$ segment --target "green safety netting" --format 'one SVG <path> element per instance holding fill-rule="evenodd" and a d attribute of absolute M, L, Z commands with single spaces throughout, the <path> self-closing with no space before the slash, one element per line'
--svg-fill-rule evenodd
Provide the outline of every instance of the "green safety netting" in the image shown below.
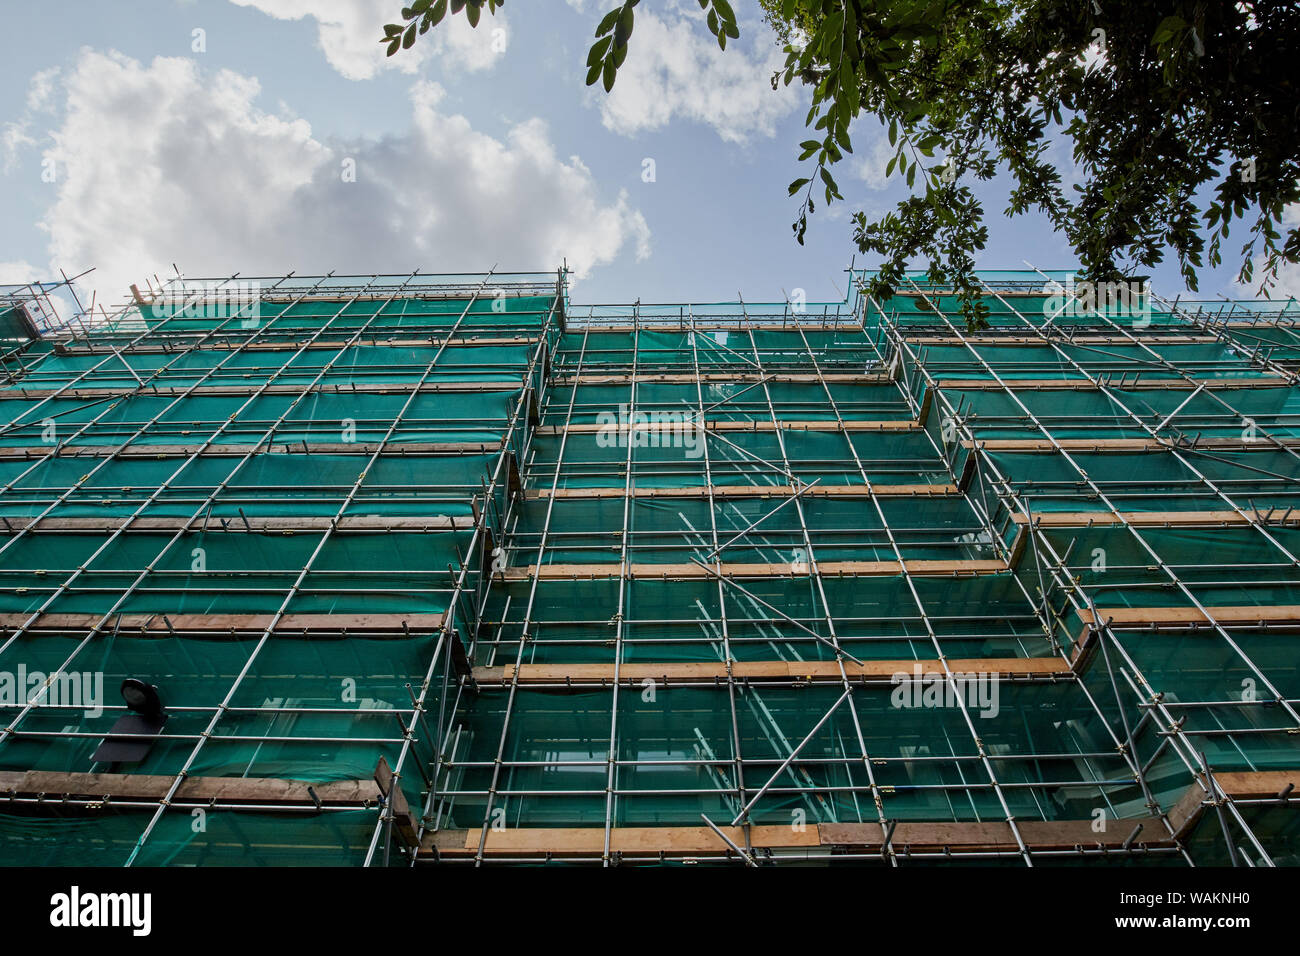
<path fill-rule="evenodd" d="M 885 813 L 894 819 L 1002 819 L 992 788 L 945 791 L 973 779 L 989 780 L 979 764 L 976 746 L 958 708 L 897 708 L 891 701 L 892 688 L 884 686 L 858 690 L 853 696 L 862 742 L 848 707 L 837 709 L 800 752 L 806 758 L 774 783 L 772 795 L 756 806 L 755 823 L 789 823 L 792 810 L 802 809 L 810 822 L 875 822 L 875 805 L 855 798 L 851 789 L 862 784 L 862 746 L 877 761 L 878 782 L 886 788 Z M 621 790 L 615 825 L 692 825 L 701 812 L 721 815 L 740 808 L 717 779 L 733 775 L 736 735 L 745 760 L 764 761 L 770 775 L 841 694 L 836 688 L 746 689 L 739 691 L 734 724 L 712 690 L 658 689 L 653 702 L 632 691 L 619 696 L 617 719 L 622 729 L 616 758 L 641 763 L 617 767 L 614 784 Z M 1017 814 L 1034 819 L 1086 818 L 1083 793 L 1062 803 L 1043 792 L 1071 783 L 1114 783 L 1114 802 L 1138 795 L 1112 743 L 1092 708 L 1061 686 L 1005 686 L 972 712 L 1002 782 L 1019 786 L 1005 791 Z M 535 793 L 502 798 L 510 826 L 600 826 L 604 819 L 611 702 L 609 693 L 557 695 L 519 690 L 515 695 L 504 750 L 508 761 L 542 765 L 513 767 L 502 789 Z M 476 699 L 472 711 L 474 734 L 462 742 L 465 766 L 455 783 L 459 791 L 486 790 L 503 728 L 507 695 L 487 692 Z M 482 826 L 485 803 L 468 794 L 456 802 L 449 826 Z M 1051 713 L 1052 721 L 1031 729 L 1026 713 Z M 812 789 L 815 797 L 789 792 L 795 788 Z"/>
<path fill-rule="evenodd" d="M 376 810 L 349 810 L 301 816 L 252 812 L 206 811 L 198 818 L 191 811 L 178 809 L 164 813 L 133 862 L 138 866 L 328 866 L 359 865 L 364 859 L 375 828 Z M 8 814 L 0 815 L 0 841 L 6 866 L 122 866 L 129 859 L 152 814 L 145 811 L 108 811 L 85 817 L 46 818 Z"/>
<path fill-rule="evenodd" d="M 209 349 L 27 350 L 24 373 L 0 393 L 0 451 L 0 486 L 0 615 L 81 614 L 86 624 L 24 633 L 0 646 L 0 672 L 102 674 L 109 709 L 35 706 L 0 744 L 0 769 L 80 772 L 117 715 L 116 684 L 138 674 L 158 683 L 172 712 L 163 737 L 134 772 L 316 781 L 369 779 L 379 758 L 398 764 L 412 696 L 430 673 L 428 719 L 447 732 L 437 748 L 423 727 L 406 756 L 403 785 L 411 807 L 422 808 L 439 751 L 438 826 L 477 829 L 499 812 L 510 826 L 686 825 L 735 815 L 741 790 L 767 778 L 843 692 L 833 684 L 552 690 L 489 684 L 459 693 L 439 634 L 178 635 L 88 629 L 113 608 L 132 614 L 433 615 L 449 610 L 462 562 L 469 565 L 452 628 L 475 665 L 834 660 L 833 642 L 862 661 L 1055 657 L 1075 649 L 1082 595 L 1111 608 L 1300 604 L 1296 528 L 1141 528 L 1141 543 L 1123 526 L 1053 527 L 1042 532 L 1067 569 L 1052 576 L 1010 518 L 1017 501 L 1041 513 L 1108 511 L 1094 484 L 1122 511 L 1177 511 L 1291 507 L 1297 456 L 1271 445 L 1152 452 L 974 453 L 958 445 L 908 357 L 892 373 L 893 335 L 870 311 L 865 328 L 558 330 L 551 296 L 350 301 L 345 289 L 331 301 L 263 301 L 250 325 L 237 307 L 194 316 L 147 308 L 113 333 L 118 347 L 145 330 Z M 1119 746 L 1120 710 L 1135 725 L 1140 702 L 1094 662 L 1076 679 L 1001 682 L 996 713 L 973 714 L 974 735 L 959 708 L 898 707 L 888 683 L 858 686 L 754 808 L 754 823 L 877 821 L 863 758 L 883 791 L 883 814 L 904 820 L 1067 820 L 1144 815 L 1146 798 Z M 1176 436 L 1236 439 L 1252 429 L 1292 437 L 1297 409 L 1293 388 L 1135 388 L 1179 374 L 1116 331 L 1148 334 L 1160 356 L 1193 379 L 1242 380 L 1275 374 L 1248 356 L 1259 342 L 1300 354 L 1300 337 L 1284 328 L 1223 333 L 1243 345 L 1156 341 L 1179 318 L 1161 310 L 1100 325 L 1106 343 L 909 345 L 978 439 L 1043 438 L 1022 405 L 1058 438 Z M 1173 708 L 1189 703 L 1187 725 L 1217 769 L 1288 769 L 1294 750 L 1282 713 L 1253 704 L 1262 678 L 1291 698 L 1300 684 L 1286 634 L 1250 628 L 1238 638 L 1249 660 L 1208 628 L 1191 633 L 1117 628 L 1119 647 Z M 134 861 L 148 865 L 361 863 L 379 820 L 376 809 L 280 814 L 211 810 L 201 825 L 181 806 L 162 813 Z M 107 809 L 54 819 L 17 809 L 0 817 L 0 862 L 123 864 L 151 820 L 149 810 Z M 508 428 L 526 388 L 541 426 L 603 423 L 634 399 L 640 411 L 704 412 L 708 422 L 907 421 L 927 407 L 923 429 L 843 432 L 793 428 L 678 435 L 642 444 L 583 430 Z M 737 582 L 591 571 L 568 580 L 488 579 L 479 569 L 495 557 L 510 567 L 690 563 L 734 535 L 721 560 L 778 568 Z M 974 574 L 807 575 L 801 568 L 810 542 L 820 563 L 936 559 L 979 562 L 1016 551 L 1011 569 Z M 803 497 L 797 506 L 759 495 L 791 483 L 786 471 L 826 486 L 961 484 L 961 493 L 898 497 Z M 1155 798 L 1166 808 L 1181 798 L 1192 778 L 1147 720 L 1133 741 Z M 1108 390 L 963 389 L 950 380 L 990 379 L 985 361 L 1007 382 L 1108 375 Z M 1039 293 L 989 299 L 994 327 L 1013 331 L 1052 305 Z M 893 322 L 929 337 L 945 323 L 907 289 L 884 305 Z M 325 532 L 337 514 L 443 523 L 436 528 Z M 708 484 L 755 491 L 754 497 L 622 498 L 622 489 L 698 489 Z M 52 506 L 51 517 L 104 519 L 105 527 L 17 533 Z M 300 447 L 387 439 L 383 454 Z M 540 342 L 553 347 L 548 372 L 523 380 Z M 316 525 L 247 529 L 244 519 L 316 519 Z M 549 488 L 606 490 L 608 497 L 548 499 Z M 744 375 L 745 382 L 693 382 L 693 370 Z M 505 487 L 515 476 L 534 495 L 510 505 Z M 128 515 L 164 522 L 113 536 Z M 1099 324 L 1071 311 L 1053 321 L 1058 328 Z M 241 459 L 278 421 L 272 449 Z M 1042 586 L 1054 616 L 1050 638 L 1039 615 Z M 475 538 L 469 520 L 485 513 L 491 541 Z M 48 394 L 67 385 L 126 394 Z M 951 295 L 932 296 L 961 329 Z M 1003 275 L 1042 290 L 1041 274 Z M 68 441 L 58 458 L 27 451 Z M 822 382 L 817 371 L 874 378 Z M 480 496 L 494 474 L 499 480 L 487 511 Z M 179 393 L 196 384 L 238 393 Z M 616 379 L 574 385 L 574 373 Z M 122 445 L 137 457 L 100 457 Z"/>
<path fill-rule="evenodd" d="M 536 662 L 589 660 L 612 663 L 616 650 L 609 640 L 620 607 L 626 626 L 623 651 L 625 661 L 717 661 L 726 659 L 721 624 L 724 601 L 732 656 L 741 660 L 833 660 L 826 620 L 828 611 L 843 647 L 862 659 L 932 659 L 936 651 L 911 588 L 899 574 L 867 577 L 826 578 L 819 589 L 810 578 L 775 577 L 743 580 L 743 591 L 707 579 L 675 580 L 646 576 L 621 584 L 616 577 L 511 582 L 494 588 L 488 616 L 503 627 L 478 649 L 484 663 L 501 663 L 517 653 L 524 609 L 531 604 L 532 615 L 525 660 Z M 913 584 L 925 610 L 929 625 L 951 654 L 964 657 L 1029 656 L 1050 653 L 1043 630 L 1010 574 L 948 579 L 918 577 Z"/>

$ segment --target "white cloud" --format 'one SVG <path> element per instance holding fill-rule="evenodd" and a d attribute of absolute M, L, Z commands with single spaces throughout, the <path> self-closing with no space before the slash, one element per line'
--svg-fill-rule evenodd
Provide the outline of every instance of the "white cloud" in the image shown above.
<path fill-rule="evenodd" d="M 603 203 L 591 172 L 575 157 L 559 158 L 540 119 L 518 124 L 501 140 L 476 131 L 465 117 L 442 110 L 442 88 L 424 81 L 413 86 L 411 130 L 375 141 L 321 142 L 305 119 L 265 113 L 256 106 L 258 80 L 229 71 L 202 73 L 192 59 L 159 57 L 147 66 L 122 55 L 85 51 L 63 82 L 66 104 L 47 156 L 57 161 L 58 197 L 43 219 L 52 262 L 77 270 L 92 265 L 101 300 L 120 301 L 128 284 L 153 274 L 170 275 L 172 262 L 191 275 L 346 272 L 479 271 L 499 262 L 502 269 L 553 269 L 565 256 L 578 277 L 632 246 L 638 256 L 648 255 L 650 230 L 624 194 Z M 346 161 L 355 161 L 355 182 L 343 181 Z"/>
<path fill-rule="evenodd" d="M 1270 298 L 1276 302 L 1284 302 L 1290 298 L 1300 299 L 1300 264 L 1283 262 L 1278 270 L 1277 279 L 1268 292 Z M 1265 256 L 1256 256 L 1254 260 L 1254 279 L 1248 284 L 1234 283 L 1235 294 L 1243 298 L 1252 299 L 1260 297 L 1260 284 L 1265 271 Z M 1300 204 L 1294 204 L 1284 208 L 1279 232 L 1285 237 L 1286 233 L 1300 225 Z"/>
<path fill-rule="evenodd" d="M 750 52 L 735 41 L 723 52 L 697 17 L 679 17 L 670 24 L 649 13 L 638 13 L 627 59 L 619 71 L 614 88 L 608 95 L 597 85 L 602 124 L 621 136 L 661 128 L 677 117 L 711 125 L 725 142 L 743 143 L 753 136 L 773 136 L 776 123 L 800 104 L 796 89 L 782 85 L 774 92 L 769 83 L 773 73 L 784 66 L 785 58 L 766 25 L 744 25 L 745 33 L 761 38 Z"/>
<path fill-rule="evenodd" d="M 868 149 L 863 150 L 861 141 L 865 138 L 855 130 L 855 145 L 859 158 L 853 162 L 852 170 L 871 190 L 884 190 L 888 184 L 886 173 L 889 161 L 896 155 L 896 148 L 890 144 L 883 130 L 873 132 Z"/>
<path fill-rule="evenodd" d="M 0 149 L 3 153 L 3 162 L 0 167 L 6 175 L 18 167 L 20 153 L 27 148 L 34 146 L 36 141 L 30 134 L 30 122 L 25 120 L 6 123 L 0 133 Z"/>
<path fill-rule="evenodd" d="M 311 17 L 317 21 L 319 44 L 329 64 L 343 76 L 354 81 L 370 79 L 383 69 L 396 69 L 408 74 L 416 74 L 423 62 L 435 60 L 449 70 L 477 71 L 490 68 L 503 53 L 509 27 L 502 9 L 492 15 L 484 15 L 477 28 L 471 27 L 463 13 L 455 15 L 448 13 L 443 22 L 418 39 L 411 48 L 387 58 L 384 45 L 379 42 L 385 24 L 399 21 L 402 0 L 330 0 L 329 4 L 314 0 L 230 0 L 235 4 L 256 9 L 277 19 L 294 20 Z"/>
<path fill-rule="evenodd" d="M 34 73 L 29 83 L 23 115 L 17 120 L 6 123 L 0 133 L 0 152 L 3 156 L 3 162 L 0 168 L 6 175 L 18 167 L 19 155 L 23 150 L 36 145 L 36 141 L 30 133 L 34 114 L 50 111 L 52 94 L 56 87 L 56 80 L 60 70 L 56 67 Z"/>
<path fill-rule="evenodd" d="M 1284 302 L 1288 299 L 1300 299 L 1300 265 L 1292 263 L 1283 263 L 1278 271 L 1277 283 L 1269 289 L 1269 295 L 1272 300 Z M 1258 290 L 1258 283 L 1248 290 L 1244 290 L 1249 297 L 1256 297 Z M 1262 266 L 1262 259 L 1257 264 L 1257 272 Z"/>
<path fill-rule="evenodd" d="M 36 267 L 25 261 L 8 261 L 0 263 L 0 285 L 13 284 L 23 284 L 35 281 L 41 278 Z"/>
<path fill-rule="evenodd" d="M 60 72 L 60 67 L 54 67 L 35 73 L 29 84 L 26 104 L 28 112 L 50 112 L 54 105 L 54 95 L 57 89 L 56 81 Z"/>

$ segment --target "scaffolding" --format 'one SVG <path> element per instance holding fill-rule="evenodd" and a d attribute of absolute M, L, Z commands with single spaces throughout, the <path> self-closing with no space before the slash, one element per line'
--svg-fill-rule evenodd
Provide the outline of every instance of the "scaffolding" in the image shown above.
<path fill-rule="evenodd" d="M 1102 296 L 1074 275 L 1034 269 L 980 273 L 990 328 L 968 331 L 951 290 L 914 273 L 888 303 L 863 295 L 858 272 L 843 303 L 571 304 L 564 273 L 245 277 L 151 281 L 103 320 L 6 332 L 0 474 L 0 861 L 11 864 L 193 865 L 776 864 L 1295 864 L 1300 688 L 1297 670 L 1300 422 L 1296 304 L 1171 302 L 1144 289 Z M 107 700 L 128 677 L 158 686 L 167 718 L 137 762 L 94 759 L 129 707 Z"/>

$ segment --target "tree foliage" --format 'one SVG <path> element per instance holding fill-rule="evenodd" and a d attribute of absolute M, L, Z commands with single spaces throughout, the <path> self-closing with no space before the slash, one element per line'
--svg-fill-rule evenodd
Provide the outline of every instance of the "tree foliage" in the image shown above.
<path fill-rule="evenodd" d="M 1190 290 L 1197 289 L 1197 269 L 1219 265 L 1233 220 L 1247 220 L 1238 278 L 1267 294 L 1283 263 L 1300 261 L 1300 227 L 1280 231 L 1286 207 L 1300 200 L 1300 99 L 1292 53 L 1300 48 L 1300 6 L 1292 2 L 1237 2 L 1054 0 L 1003 3 L 996 0 L 760 0 L 767 21 L 785 48 L 786 63 L 771 85 L 802 83 L 812 94 L 797 158 L 809 168 L 788 187 L 800 203 L 792 230 L 801 244 L 817 202 L 844 201 L 834 171 L 852 149 L 855 122 L 872 115 L 887 129 L 892 153 L 885 176 L 905 181 L 910 195 L 875 222 L 857 212 L 853 237 L 860 251 L 884 257 L 867 291 L 883 301 L 901 285 L 910 259 L 927 259 L 930 279 L 953 283 L 970 325 L 984 324 L 973 262 L 987 240 L 983 207 L 971 186 L 1002 171 L 1010 175 L 1009 217 L 1037 209 L 1071 242 L 1087 278 L 1110 282 L 1157 264 L 1172 251 Z M 638 0 L 628 0 L 601 17 L 587 61 L 587 83 L 612 88 L 630 47 Z M 493 12 L 504 0 L 417 0 L 384 30 L 390 56 L 452 12 L 476 24 L 484 7 Z M 723 48 L 740 33 L 728 0 L 700 0 L 704 25 Z"/>

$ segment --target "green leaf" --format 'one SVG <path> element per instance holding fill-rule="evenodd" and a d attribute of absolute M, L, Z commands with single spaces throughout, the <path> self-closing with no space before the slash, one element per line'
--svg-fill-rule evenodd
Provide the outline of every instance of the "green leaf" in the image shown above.
<path fill-rule="evenodd" d="M 1159 45 L 1172 38 L 1174 34 L 1179 33 L 1188 25 L 1182 18 L 1175 16 L 1166 16 L 1156 27 L 1152 41 L 1154 45 Z"/>
<path fill-rule="evenodd" d="M 402 39 L 401 44 L 403 49 L 409 49 L 413 44 L 416 38 L 417 24 L 413 23 L 407 29 L 405 34 Z"/>
<path fill-rule="evenodd" d="M 592 46 L 589 52 L 586 63 L 588 67 L 599 66 L 612 42 L 612 37 L 607 36 L 598 40 Z"/>
<path fill-rule="evenodd" d="M 626 45 L 633 31 L 634 21 L 634 14 L 632 5 L 626 5 L 622 10 L 617 22 L 614 32 L 614 47 L 622 47 Z"/>
<path fill-rule="evenodd" d="M 612 90 L 616 76 L 616 67 L 612 58 L 605 61 L 603 69 L 603 82 L 604 88 L 607 93 Z"/>
<path fill-rule="evenodd" d="M 805 178 L 800 178 L 793 181 L 788 188 L 788 195 L 792 196 L 809 183 L 811 179 Z"/>
<path fill-rule="evenodd" d="M 623 8 L 619 7 L 607 13 L 600 22 L 596 30 L 595 36 L 600 37 L 613 30 L 619 19 L 622 9 Z"/>

